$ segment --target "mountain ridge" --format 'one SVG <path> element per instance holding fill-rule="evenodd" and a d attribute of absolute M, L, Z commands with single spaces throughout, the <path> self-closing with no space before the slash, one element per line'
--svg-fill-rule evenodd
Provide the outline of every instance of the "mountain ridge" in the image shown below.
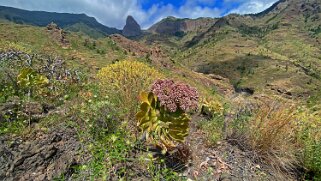
<path fill-rule="evenodd" d="M 111 28 L 101 24 L 94 17 L 90 17 L 83 13 L 82 14 L 64 13 L 51 12 L 41 11 L 32 11 L 15 8 L 12 7 L 0 6 L 0 18 L 16 23 L 21 24 L 25 24 L 37 26 L 44 27 L 53 22 L 57 24 L 60 27 L 67 29 L 78 23 L 82 23 L 95 32 L 96 33 L 90 36 L 99 37 L 103 37 L 103 36 L 122 32 L 115 28 Z M 82 30 L 78 28 L 75 29 L 81 32 Z"/>
<path fill-rule="evenodd" d="M 147 31 L 151 33 L 155 33 L 173 35 L 178 35 L 179 33 L 183 34 L 188 32 L 197 31 L 204 29 L 206 30 L 208 28 L 217 21 L 217 18 L 199 18 L 195 19 L 183 18 L 167 17 L 156 23 L 150 27 Z"/>

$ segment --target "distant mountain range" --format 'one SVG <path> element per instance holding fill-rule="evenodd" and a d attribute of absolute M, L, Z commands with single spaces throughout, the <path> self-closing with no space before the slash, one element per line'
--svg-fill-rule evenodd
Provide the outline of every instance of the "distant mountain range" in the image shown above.
<path fill-rule="evenodd" d="M 95 38 L 101 37 L 107 35 L 118 33 L 122 31 L 115 28 L 112 28 L 105 26 L 98 22 L 95 18 L 87 16 L 86 14 L 79 14 L 59 13 L 39 11 L 31 11 L 14 8 L 10 7 L 0 6 L 0 19 L 2 19 L 16 23 L 21 24 L 25 24 L 37 26 L 42 26 L 40 27 L 46 26 L 50 23 L 53 22 L 63 29 L 72 31 L 77 32 L 81 32 Z"/>
<path fill-rule="evenodd" d="M 212 34 L 217 27 L 228 25 L 241 29 L 244 31 L 251 31 L 254 29 L 250 26 L 255 26 L 257 28 L 260 26 L 264 27 L 260 20 L 270 19 L 264 23 L 271 25 L 274 21 L 274 25 L 281 21 L 276 22 L 277 17 L 297 15 L 296 17 L 303 15 L 306 21 L 319 18 L 320 4 L 317 0 L 311 0 L 307 1 L 301 0 L 280 0 L 269 8 L 257 14 L 251 15 L 244 15 L 242 16 L 234 14 L 219 18 L 207 18 L 189 19 L 187 18 L 181 19 L 173 17 L 168 17 L 153 25 L 149 29 L 143 32 L 146 34 L 156 34 L 170 36 L 182 37 L 189 33 L 194 33 L 196 35 L 190 45 L 198 42 L 201 37 L 207 34 Z M 90 17 L 85 14 L 79 14 L 61 13 L 38 11 L 29 11 L 10 7 L 0 6 L 0 18 L 9 21 L 20 24 L 25 24 L 37 26 L 46 26 L 52 22 L 56 23 L 61 28 L 75 32 L 81 32 L 95 38 L 97 38 L 112 34 L 122 34 L 127 37 L 132 37 L 142 35 L 143 33 L 139 25 L 130 15 L 128 18 L 124 30 L 121 30 L 103 25 L 94 18 Z M 320 23 L 309 24 L 309 28 L 316 32 L 321 31 Z"/>
<path fill-rule="evenodd" d="M 52 13 L 36 11 L 28 11 L 0 6 L 0 19 L 17 23 L 46 27 L 51 21 L 66 30 L 78 32 L 97 38 L 112 34 L 121 34 L 136 41 L 132 43 L 123 37 L 119 38 L 129 48 L 128 52 L 131 52 L 131 47 L 135 47 L 138 41 L 147 47 L 152 46 L 161 47 L 162 51 L 170 58 L 172 62 L 181 64 L 197 72 L 208 74 L 217 74 L 227 78 L 237 87 L 253 88 L 260 91 L 272 91 L 289 95 L 293 97 L 303 97 L 318 90 L 321 85 L 321 0 L 280 0 L 269 8 L 257 14 L 242 15 L 232 14 L 218 18 L 181 19 L 173 17 L 168 17 L 153 25 L 148 29 L 143 31 L 133 17 L 129 16 L 123 30 L 107 27 L 99 23 L 93 18 L 83 14 Z"/>
<path fill-rule="evenodd" d="M 10 7 L 0 6 L 0 19 L 12 22 L 19 24 L 24 24 L 43 27 L 53 22 L 63 29 L 75 32 L 80 32 L 90 36 L 94 38 L 99 38 L 107 35 L 116 34 L 121 34 L 127 37 L 133 37 L 142 35 L 143 31 L 141 30 L 139 25 L 132 16 L 128 16 L 124 29 L 122 30 L 105 26 L 98 22 L 94 17 L 90 17 L 85 14 L 80 14 L 60 13 L 40 11 L 31 11 Z M 162 20 L 154 25 L 148 29 L 145 33 L 157 33 L 169 35 L 173 35 L 180 36 L 187 32 L 199 30 L 204 31 L 211 27 L 217 20 L 213 18 L 183 19 L 179 19 L 174 17 L 169 17 Z"/>

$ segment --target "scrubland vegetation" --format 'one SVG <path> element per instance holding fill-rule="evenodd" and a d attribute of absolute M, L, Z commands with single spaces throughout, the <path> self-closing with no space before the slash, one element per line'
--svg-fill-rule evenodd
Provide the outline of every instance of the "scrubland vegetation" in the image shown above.
<path fill-rule="evenodd" d="M 171 35 L 148 34 L 135 41 L 126 39 L 125 46 L 110 37 L 95 36 L 91 38 L 84 34 L 66 31 L 61 41 L 53 32 L 43 28 L 0 21 L 0 180 L 26 178 L 36 180 L 199 180 L 227 180 L 231 179 L 254 180 L 321 180 L 321 107 L 320 50 L 317 45 L 321 33 L 314 26 L 313 36 L 296 27 L 287 27 L 280 17 L 269 14 L 260 18 L 246 18 L 236 15 L 226 16 L 221 27 L 213 25 L 213 29 L 199 30 Z M 141 44 L 152 42 L 149 46 L 154 47 L 153 41 L 160 43 L 160 47 L 152 51 Z M 306 23 L 311 23 L 307 17 Z"/>
<path fill-rule="evenodd" d="M 204 137 L 209 147 L 215 147 L 220 141 L 227 140 L 239 146 L 244 152 L 250 152 L 254 161 L 258 163 L 269 165 L 283 175 L 294 178 L 299 173 L 306 173 L 305 179 L 320 179 L 321 157 L 321 150 L 320 133 L 321 125 L 319 105 L 311 103 L 308 107 L 299 107 L 295 104 L 288 104 L 264 102 L 255 102 L 255 109 L 237 110 L 236 117 L 226 126 L 224 117 L 232 111 L 232 107 L 224 107 L 222 101 L 214 97 L 204 97 L 198 94 L 197 90 L 177 80 L 160 80 L 166 78 L 166 74 L 145 63 L 132 60 L 127 60 L 116 62 L 98 71 L 97 76 L 89 79 L 89 72 L 69 69 L 63 60 L 44 55 L 36 55 L 14 44 L 10 44 L 1 52 L 1 101 L 6 107 L 9 102 L 13 106 L 1 112 L 1 135 L 22 135 L 32 131 L 52 129 L 53 125 L 60 124 L 76 129 L 82 146 L 80 153 L 90 155 L 87 162 L 76 166 L 75 172 L 71 178 L 110 179 L 127 179 L 142 178 L 158 180 L 173 180 L 184 179 L 173 165 L 179 162 L 183 166 L 188 163 L 191 155 L 188 144 L 185 140 L 189 133 L 189 126 L 191 122 L 197 122 L 197 127 L 205 133 Z M 63 114 L 58 111 L 44 116 L 43 110 L 37 116 L 37 109 L 45 109 L 46 113 L 59 108 L 67 109 Z M 201 112 L 205 117 L 198 120 L 188 114 L 197 115 Z M 64 174 L 57 178 L 64 179 Z M 227 136 L 223 135 L 228 132 Z"/>

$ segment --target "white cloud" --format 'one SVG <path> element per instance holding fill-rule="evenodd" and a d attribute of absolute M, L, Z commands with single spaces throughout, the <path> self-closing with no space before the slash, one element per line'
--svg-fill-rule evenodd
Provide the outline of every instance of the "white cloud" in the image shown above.
<path fill-rule="evenodd" d="M 207 17 L 216 17 L 220 15 L 219 10 L 215 8 L 211 8 L 198 6 L 199 3 L 204 4 L 210 4 L 214 2 L 213 0 L 187 0 L 183 6 L 176 8 L 170 4 L 154 4 L 149 10 L 143 10 L 139 3 L 142 1 L 134 0 L 1 0 L 0 5 L 10 6 L 30 10 L 39 10 L 55 12 L 82 13 L 95 17 L 98 21 L 108 26 L 120 28 L 124 26 L 127 15 L 131 15 L 145 28 L 165 17 L 170 16 L 194 18 L 206 16 Z"/>
<path fill-rule="evenodd" d="M 187 0 L 185 4 L 180 7 L 176 8 L 172 5 L 170 4 L 164 5 L 156 4 L 151 7 L 146 13 L 145 11 L 145 16 L 136 16 L 139 17 L 149 17 L 149 21 L 144 21 L 147 22 L 142 24 L 144 28 L 148 27 L 152 24 L 159 21 L 164 18 L 169 16 L 173 16 L 179 18 L 189 18 L 210 17 L 217 17 L 221 15 L 221 11 L 217 8 L 212 8 L 205 6 L 200 6 L 203 4 L 213 3 L 213 0 Z M 202 4 L 199 3 L 201 2 Z M 135 13 L 134 11 L 133 14 Z"/>
<path fill-rule="evenodd" d="M 140 4 L 146 0 L 1 0 L 0 5 L 10 6 L 30 10 L 39 10 L 55 12 L 78 13 L 84 13 L 95 18 L 100 22 L 111 27 L 123 28 L 127 15 L 132 15 L 143 28 L 147 28 L 154 23 L 168 16 L 173 16 L 181 18 L 215 17 L 219 16 L 227 10 L 223 8 L 219 9 L 214 7 L 216 0 L 186 0 L 184 4 L 180 7 L 175 7 L 170 4 L 156 3 L 145 11 Z M 271 5 L 277 0 L 223 0 L 226 5 L 232 2 L 237 2 L 241 5 L 230 12 L 245 14 L 248 13 L 255 13 L 263 10 Z"/>
<path fill-rule="evenodd" d="M 254 13 L 258 13 L 263 11 L 273 5 L 278 0 L 225 0 L 225 3 L 236 2 L 241 4 L 236 8 L 232 9 L 229 13 L 247 14 Z"/>
<path fill-rule="evenodd" d="M 141 11 L 137 5 L 136 1 L 132 0 L 1 0 L 0 5 L 10 6 L 30 10 L 38 10 L 55 12 L 78 13 L 84 13 L 90 16 L 95 17 L 98 21 L 106 25 L 114 27 L 121 28 L 124 24 L 129 11 Z"/>

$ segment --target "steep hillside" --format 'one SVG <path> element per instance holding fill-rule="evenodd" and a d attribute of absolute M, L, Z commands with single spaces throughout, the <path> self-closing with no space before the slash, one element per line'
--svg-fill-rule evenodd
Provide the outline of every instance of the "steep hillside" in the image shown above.
<path fill-rule="evenodd" d="M 1 47 L 14 43 L 30 51 L 41 54 L 45 54 L 62 57 L 62 58 L 66 59 L 68 64 L 78 67 L 87 68 L 91 70 L 95 70 L 95 68 L 104 66 L 116 60 L 123 59 L 127 56 L 121 48 L 112 40 L 108 37 L 96 39 L 93 39 L 80 33 L 75 33 L 67 32 L 61 29 L 52 28 L 49 24 L 48 27 L 41 27 L 26 25 L 21 25 L 9 22 L 0 23 L 0 35 L 1 39 L 0 43 Z"/>
<path fill-rule="evenodd" d="M 39 11 L 31 11 L 23 10 L 15 8 L 0 6 L 0 19 L 4 19 L 16 23 L 21 24 L 25 24 L 44 27 L 48 25 L 49 23 L 53 22 L 57 24 L 62 28 L 77 32 L 81 32 L 93 37 L 96 38 L 115 33 L 120 33 L 120 31 L 114 28 L 110 28 L 103 25 L 96 21 L 96 19 L 92 17 L 88 17 L 87 15 L 83 14 L 54 13 Z"/>
<path fill-rule="evenodd" d="M 258 92 L 263 92 L 284 95 L 290 98 L 308 97 L 318 92 L 318 88 L 321 84 L 321 59 L 320 55 L 321 51 L 320 47 L 321 35 L 319 29 L 321 21 L 319 21 L 321 3 L 318 1 L 286 0 L 288 1 L 281 0 L 265 11 L 261 13 L 252 15 L 242 15 L 232 14 L 221 18 L 215 21 L 211 27 L 203 29 L 195 34 L 188 33 L 181 37 L 167 35 L 165 39 L 152 37 L 148 36 L 144 41 L 157 43 L 163 46 L 166 51 L 172 55 L 173 60 L 189 67 L 193 70 L 204 73 L 213 73 L 221 75 L 230 79 L 236 87 L 248 87 Z M 162 24 L 158 22 L 158 26 Z"/>
<path fill-rule="evenodd" d="M 215 23 L 216 19 L 209 18 L 189 19 L 180 19 L 173 17 L 168 17 L 155 24 L 148 29 L 148 32 L 160 34 L 164 35 L 168 35 L 183 36 L 185 32 L 186 33 L 191 32 L 200 32 L 205 31 L 209 28 Z"/>
<path fill-rule="evenodd" d="M 168 54 L 172 54 L 174 49 L 179 48 L 183 48 L 186 43 L 191 41 L 193 37 L 197 36 L 204 32 L 208 31 L 208 30 L 218 19 L 209 18 L 187 19 L 181 19 L 173 17 L 168 17 L 150 27 L 145 33 L 144 36 L 137 38 L 141 41 L 147 44 L 152 45 L 161 46 Z"/>

